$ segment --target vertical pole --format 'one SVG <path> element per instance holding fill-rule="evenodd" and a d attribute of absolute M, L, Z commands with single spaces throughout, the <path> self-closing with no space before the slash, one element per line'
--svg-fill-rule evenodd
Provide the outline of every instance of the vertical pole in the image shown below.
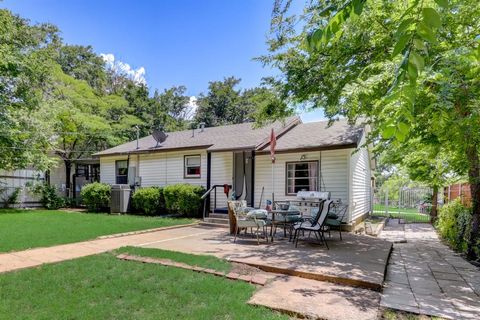
<path fill-rule="evenodd" d="M 388 186 L 385 191 L 385 213 L 388 217 Z"/>
<path fill-rule="evenodd" d="M 272 160 L 272 167 L 271 169 L 272 173 L 271 171 L 272 177 L 272 209 L 275 209 L 273 208 L 274 198 L 274 163 Z"/>

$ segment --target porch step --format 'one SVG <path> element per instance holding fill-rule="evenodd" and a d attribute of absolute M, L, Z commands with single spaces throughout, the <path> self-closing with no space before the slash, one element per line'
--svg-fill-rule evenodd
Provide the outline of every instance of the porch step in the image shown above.
<path fill-rule="evenodd" d="M 213 217 L 210 216 L 210 217 L 204 219 L 204 222 L 218 224 L 229 225 L 229 220 L 225 218 L 221 218 Z"/>
<path fill-rule="evenodd" d="M 229 228 L 229 225 L 227 224 L 209 223 L 211 222 L 209 222 L 203 221 L 198 224 L 200 225 L 214 227 Z"/>
<path fill-rule="evenodd" d="M 220 213 L 210 213 L 208 217 L 209 218 L 226 219 L 228 220 L 228 214 Z"/>

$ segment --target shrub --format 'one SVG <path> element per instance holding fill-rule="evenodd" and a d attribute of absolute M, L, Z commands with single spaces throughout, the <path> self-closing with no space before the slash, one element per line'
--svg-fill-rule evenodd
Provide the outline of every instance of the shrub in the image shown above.
<path fill-rule="evenodd" d="M 12 192 L 9 193 L 9 187 L 4 186 L 0 186 L 0 199 L 2 200 L 4 209 L 5 208 L 9 208 L 13 205 L 17 203 L 21 190 L 21 188 L 14 188 Z"/>
<path fill-rule="evenodd" d="M 154 215 L 159 213 L 165 209 L 165 202 L 163 196 L 163 190 L 158 187 L 147 187 L 138 189 L 133 193 L 132 200 L 132 207 L 138 211 L 143 213 L 147 215 Z"/>
<path fill-rule="evenodd" d="M 200 216 L 200 210 L 202 206 L 202 202 L 201 197 L 205 191 L 204 187 L 187 184 L 177 184 L 175 185 L 171 185 L 164 187 L 163 191 L 165 199 L 166 208 L 171 211 L 183 214 L 190 217 Z"/>
<path fill-rule="evenodd" d="M 33 194 L 40 196 L 40 200 L 44 208 L 51 210 L 55 210 L 61 208 L 65 206 L 65 199 L 58 195 L 55 186 L 44 183 L 39 183 L 32 186 L 31 190 Z"/>
<path fill-rule="evenodd" d="M 82 189 L 80 195 L 81 195 L 83 204 L 87 207 L 88 211 L 95 212 L 108 208 L 109 206 L 111 191 L 110 185 L 102 183 L 95 182 L 85 185 Z"/>
<path fill-rule="evenodd" d="M 437 228 L 441 236 L 455 249 L 461 251 L 465 251 L 467 246 L 467 240 L 470 232 L 471 214 L 470 209 L 462 205 L 460 199 L 456 199 L 440 208 L 437 224 Z"/>

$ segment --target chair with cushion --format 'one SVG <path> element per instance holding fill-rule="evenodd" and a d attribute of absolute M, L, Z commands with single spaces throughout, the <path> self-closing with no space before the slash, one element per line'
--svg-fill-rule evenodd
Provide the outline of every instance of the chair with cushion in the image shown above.
<path fill-rule="evenodd" d="M 246 233 L 250 227 L 252 233 L 255 233 L 257 237 L 257 243 L 260 244 L 259 238 L 259 234 L 262 233 L 265 238 L 268 242 L 267 232 L 266 228 L 267 224 L 265 220 L 260 218 L 260 216 L 266 217 L 267 213 L 265 210 L 252 210 L 245 214 L 244 206 L 238 201 L 229 201 L 228 205 L 232 211 L 235 221 L 234 242 L 236 242 L 236 239 L 241 230 L 245 230 Z"/>
<path fill-rule="evenodd" d="M 313 232 L 317 238 L 321 241 L 326 245 L 327 249 L 329 249 L 327 242 L 323 233 L 323 229 L 328 213 L 334 201 L 330 200 L 325 200 L 322 204 L 317 213 L 312 219 L 301 222 L 294 225 L 294 235 L 295 247 L 297 247 L 300 236 L 300 233 L 304 231 L 308 231 L 309 233 Z"/>
<path fill-rule="evenodd" d="M 342 238 L 342 230 L 343 220 L 347 211 L 348 211 L 348 205 L 343 205 L 339 203 L 335 203 L 333 206 L 333 212 L 329 212 L 327 216 L 327 218 L 325 222 L 325 226 L 328 227 L 328 233 L 330 238 L 331 236 L 331 230 L 335 230 L 339 232 L 340 238 L 340 240 L 344 240 Z"/>

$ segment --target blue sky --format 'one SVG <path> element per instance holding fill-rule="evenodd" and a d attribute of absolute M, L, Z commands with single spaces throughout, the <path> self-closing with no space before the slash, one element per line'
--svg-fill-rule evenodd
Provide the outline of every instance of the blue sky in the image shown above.
<path fill-rule="evenodd" d="M 159 1 L 147 0 L 84 0 L 80 1 L 42 0 L 4 0 L 0 5 L 34 22 L 51 22 L 59 27 L 65 42 L 70 44 L 91 45 L 97 53 L 114 54 L 115 60 L 130 64 L 133 73 L 141 68 L 145 68 L 145 78 L 149 87 L 162 90 L 173 85 L 186 85 L 189 95 L 196 95 L 207 90 L 208 82 L 232 75 L 242 79 L 241 86 L 245 88 L 259 85 L 262 77 L 276 74 L 276 72 L 251 59 L 267 52 L 265 41 L 268 34 L 273 0 L 163 0 Z M 306 122 L 322 118 L 322 113 L 318 111 L 301 116 Z M 297 4 L 299 10 L 304 3 L 300 0 Z"/>

